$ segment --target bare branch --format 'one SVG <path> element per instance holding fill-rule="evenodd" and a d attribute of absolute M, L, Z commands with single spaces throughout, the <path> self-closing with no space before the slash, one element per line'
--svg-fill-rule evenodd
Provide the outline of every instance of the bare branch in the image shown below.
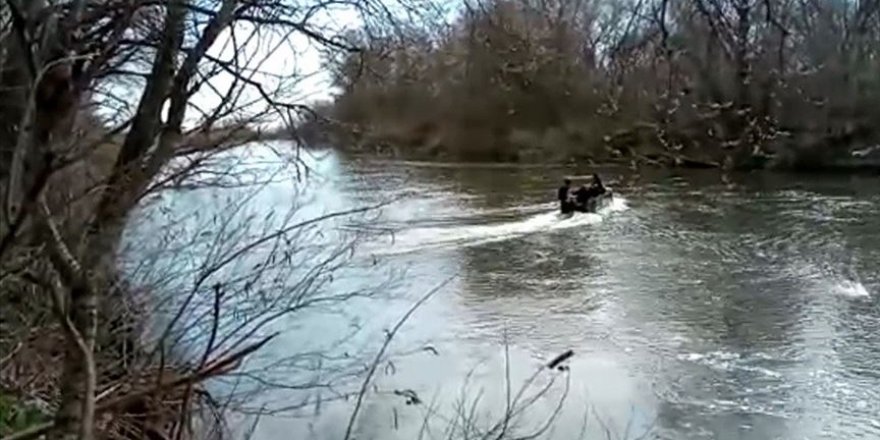
<path fill-rule="evenodd" d="M 356 420 L 361 406 L 370 384 L 373 376 L 387 348 L 395 336 L 416 310 L 455 278 L 451 277 L 442 282 L 437 286 L 432 289 L 415 303 L 409 309 L 398 321 L 388 333 L 382 346 L 371 364 L 363 382 L 359 392 L 347 426 L 344 439 L 347 440 L 351 438 Z"/>

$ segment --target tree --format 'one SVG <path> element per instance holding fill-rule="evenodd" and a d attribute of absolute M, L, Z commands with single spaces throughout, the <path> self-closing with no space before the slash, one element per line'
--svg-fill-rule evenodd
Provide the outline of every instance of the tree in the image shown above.
<path fill-rule="evenodd" d="M 405 153 L 468 155 L 494 160 L 517 160 L 529 158 L 621 160 L 680 166 L 751 168 L 817 165 L 835 166 L 855 149 L 872 145 L 878 138 L 871 110 L 877 99 L 875 79 L 865 73 L 876 67 L 876 2 L 778 2 L 759 0 L 622 0 L 542 2 L 497 0 L 464 4 L 446 33 L 425 31 L 428 43 L 403 41 L 385 48 L 386 56 L 360 59 L 354 54 L 344 64 L 370 66 L 396 61 L 398 53 L 430 47 L 409 71 L 420 71 L 418 84 L 432 91 L 429 95 L 403 87 L 393 73 L 366 78 L 362 69 L 348 69 L 336 103 L 337 117 L 365 131 L 363 143 L 392 143 Z M 355 110 L 395 95 L 395 107 L 439 109 L 418 119 Z"/>
<path fill-rule="evenodd" d="M 5 136 L 3 167 L 0 171 L 3 207 L 0 219 L 0 254 L 5 282 L 4 299 L 26 326 L 50 309 L 64 336 L 59 395 L 53 420 L 12 437 L 27 438 L 47 432 L 58 438 L 93 439 L 100 414 L 128 414 L 139 419 L 140 437 L 164 428 L 149 428 L 147 401 L 171 395 L 183 398 L 183 404 L 170 408 L 184 414 L 201 381 L 234 370 L 243 358 L 272 340 L 260 329 L 282 316 L 317 301 L 345 300 L 347 295 L 321 296 L 321 283 L 342 264 L 351 249 L 342 248 L 321 257 L 312 271 L 296 272 L 276 286 L 272 294 L 293 296 L 250 299 L 253 313 L 241 326 L 221 327 L 217 307 L 242 307 L 256 284 L 284 265 L 294 264 L 296 238 L 313 232 L 320 221 L 363 213 L 366 209 L 300 218 L 284 215 L 281 222 L 230 224 L 224 231 L 246 242 L 214 243 L 194 272 L 178 279 L 194 280 L 186 298 L 203 300 L 207 294 L 212 312 L 184 324 L 172 318 L 153 349 L 138 348 L 138 368 L 117 368 L 113 340 L 138 343 L 135 333 L 118 329 L 152 310 L 154 320 L 171 312 L 151 307 L 118 269 L 120 247 L 134 211 L 164 192 L 190 187 L 224 185 L 243 175 L 223 152 L 255 139 L 261 124 L 280 121 L 291 125 L 310 110 L 304 103 L 286 100 L 288 87 L 302 77 L 297 70 L 274 78 L 263 66 L 286 41 L 299 36 L 332 51 L 359 51 L 319 26 L 320 16 L 334 5 L 319 2 L 94 0 L 56 1 L 8 1 L 2 3 L 3 32 L 2 87 L 5 105 L 0 112 L 0 130 Z M 189 365 L 167 359 L 178 347 L 167 340 L 179 338 L 194 326 L 212 329 L 202 343 L 202 358 Z M 215 277 L 245 255 L 261 262 L 249 272 Z M 357 2 L 340 4 L 367 17 L 377 15 L 376 3 Z M 303 171 L 302 156 L 294 149 L 285 155 Z M 178 316 L 188 316 L 192 302 L 175 303 Z M 136 313 L 123 314 L 113 308 L 134 304 Z M 198 98 L 206 96 L 214 108 L 200 108 Z M 22 345 L 13 338 L 2 342 L 11 350 Z M 133 108 L 118 93 L 136 96 Z M 175 423 L 170 429 L 181 436 L 183 423 Z"/>

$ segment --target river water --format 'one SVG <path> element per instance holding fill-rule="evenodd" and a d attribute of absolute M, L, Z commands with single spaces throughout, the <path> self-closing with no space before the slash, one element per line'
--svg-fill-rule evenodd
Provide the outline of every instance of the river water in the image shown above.
<path fill-rule="evenodd" d="M 601 170 L 605 180 L 618 197 L 604 212 L 559 219 L 552 201 L 562 175 L 588 175 L 592 170 L 515 166 L 423 163 L 342 157 L 329 153 L 315 162 L 313 212 L 392 201 L 360 229 L 379 231 L 358 245 L 355 260 L 364 263 L 344 277 L 347 286 L 389 282 L 382 296 L 350 304 L 347 317 L 297 318 L 286 323 L 284 341 L 269 348 L 277 357 L 311 346 L 360 322 L 374 333 L 357 340 L 375 352 L 384 333 L 417 299 L 436 286 L 447 283 L 410 317 L 391 342 L 391 358 L 383 362 L 359 415 L 356 438 L 448 438 L 443 429 L 469 419 L 474 431 L 489 429 L 507 407 L 508 383 L 514 395 L 538 371 L 532 390 L 556 381 L 520 415 L 522 435 L 540 432 L 544 438 L 781 439 L 880 438 L 880 276 L 880 179 L 873 177 L 750 175 L 723 177 L 716 173 L 660 173 L 639 175 L 627 170 Z M 355 402 L 349 401 L 310 405 L 305 413 L 264 416 L 256 431 L 256 439 L 341 438 Z M 551 371 L 541 367 L 565 350 L 574 350 L 566 371 Z M 420 399 L 411 406 L 395 390 L 412 390 Z M 286 203 L 283 186 L 262 203 Z M 544 431 L 542 422 L 556 412 L 554 422 Z"/>

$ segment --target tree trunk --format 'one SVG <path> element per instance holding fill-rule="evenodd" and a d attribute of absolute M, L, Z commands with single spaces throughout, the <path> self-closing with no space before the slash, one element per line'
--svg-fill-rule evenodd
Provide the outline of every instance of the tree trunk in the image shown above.
<path fill-rule="evenodd" d="M 3 183 L 2 194 L 2 223 L 5 228 L 12 223 L 14 216 L 8 209 L 12 204 L 9 198 L 14 189 L 10 188 L 10 174 L 14 159 L 17 143 L 9 141 L 19 139 L 23 120 L 31 119 L 26 114 L 35 75 L 35 66 L 31 64 L 34 55 L 30 49 L 32 35 L 27 31 L 32 27 L 34 18 L 45 6 L 45 0 L 30 0 L 25 8 L 21 8 L 21 2 L 11 2 L 16 8 L 17 13 L 13 14 L 9 5 L 5 5 L 13 18 L 12 27 L 2 42 L 6 53 L 1 67 L 0 80 L 0 140 L 0 179 Z"/>
<path fill-rule="evenodd" d="M 733 126 L 732 133 L 736 138 L 738 142 L 731 158 L 733 166 L 737 167 L 749 159 L 755 140 L 751 122 L 753 115 L 753 111 L 751 99 L 751 71 L 749 34 L 751 30 L 751 0 L 736 0 L 735 9 L 737 16 L 737 24 L 735 32 L 736 47 L 735 52 L 736 86 L 736 113 L 733 117 Z"/>
<path fill-rule="evenodd" d="M 141 162 L 154 143 L 161 124 L 161 110 L 171 85 L 182 40 L 186 14 L 186 8 L 183 2 L 172 2 L 167 8 L 161 44 L 155 56 L 152 72 L 144 91 L 131 129 L 123 145 L 107 187 L 95 215 L 90 222 L 79 249 L 82 274 L 69 287 L 70 294 L 68 312 L 71 322 L 89 346 L 93 346 L 97 324 L 97 305 L 105 287 L 102 277 L 112 270 L 113 257 L 125 223 L 125 214 L 130 207 L 131 184 L 141 178 L 140 168 Z M 57 432 L 58 438 L 68 439 L 77 438 L 82 431 L 82 417 L 86 401 L 95 397 L 85 395 L 89 372 L 81 351 L 75 345 L 67 348 L 64 359 L 60 405 L 56 418 L 57 425 L 64 427 Z"/>
<path fill-rule="evenodd" d="M 749 33 L 751 29 L 750 13 L 751 13 L 750 0 L 738 0 L 736 7 L 737 16 L 736 43 L 735 61 L 736 65 L 737 89 L 737 107 L 744 109 L 748 108 L 750 104 L 750 89 L 749 85 L 750 79 L 749 42 Z"/>
<path fill-rule="evenodd" d="M 176 61 L 182 45 L 186 14 L 186 7 L 182 1 L 171 2 L 167 9 L 161 42 L 154 58 L 151 73 L 141 97 L 131 128 L 124 141 L 105 190 L 80 244 L 78 253 L 83 256 L 83 263 L 85 267 L 94 269 L 103 265 L 101 260 L 111 260 L 123 228 L 126 214 L 136 202 L 137 190 L 146 178 L 144 163 L 155 145 L 162 125 L 161 110 L 171 90 L 176 69 Z"/>

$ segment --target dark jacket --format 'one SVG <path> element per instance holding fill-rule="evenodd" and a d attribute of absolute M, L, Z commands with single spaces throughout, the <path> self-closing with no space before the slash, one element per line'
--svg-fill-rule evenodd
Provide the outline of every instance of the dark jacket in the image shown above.
<path fill-rule="evenodd" d="M 602 182 L 598 175 L 594 174 L 593 177 L 593 181 L 590 187 L 591 193 L 594 195 L 600 195 L 605 193 L 606 191 Z"/>
<path fill-rule="evenodd" d="M 577 203 L 582 205 L 586 203 L 587 201 L 592 195 L 590 190 L 583 187 L 575 191 L 575 195 Z"/>
<path fill-rule="evenodd" d="M 558 199 L 560 202 L 564 202 L 568 200 L 569 186 L 563 186 L 558 189 Z"/>

